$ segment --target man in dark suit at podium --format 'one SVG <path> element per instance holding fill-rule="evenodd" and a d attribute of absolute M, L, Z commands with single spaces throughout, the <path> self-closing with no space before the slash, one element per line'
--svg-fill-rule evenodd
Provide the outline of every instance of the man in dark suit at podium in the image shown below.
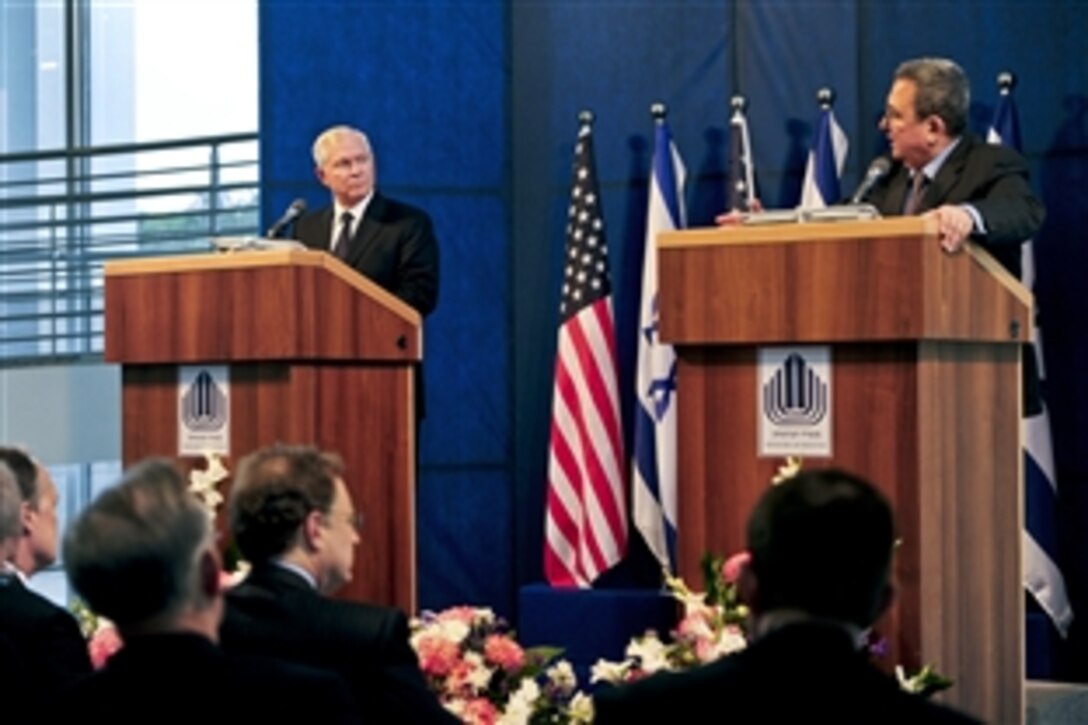
<path fill-rule="evenodd" d="M 227 594 L 228 612 L 221 629 L 223 646 L 229 651 L 271 655 L 338 672 L 349 685 L 367 720 L 375 722 L 456 723 L 426 686 L 418 661 L 408 642 L 407 619 L 402 611 L 387 607 L 334 599 L 329 596 L 351 579 L 360 520 L 345 484 L 343 465 L 339 457 L 304 446 L 274 446 L 247 456 L 239 465 L 230 496 L 229 511 L 232 533 L 241 553 L 254 567 L 244 580 Z"/>
<path fill-rule="evenodd" d="M 219 561 L 211 517 L 192 494 L 175 466 L 167 460 L 148 460 L 129 469 L 120 483 L 102 493 L 69 527 L 64 544 L 64 561 L 71 583 L 94 610 L 113 620 L 123 638 L 124 646 L 110 657 L 104 668 L 70 686 L 61 695 L 54 718 L 43 718 L 43 722 L 71 722 L 77 720 L 114 723 L 281 722 L 350 723 L 359 722 L 346 685 L 333 673 L 272 660 L 229 656 L 215 645 L 224 606 Z"/>
<path fill-rule="evenodd" d="M 937 220 L 941 246 L 950 253 L 956 253 L 969 238 L 983 244 L 1017 279 L 1020 275 L 1020 243 L 1034 236 L 1042 225 L 1045 209 L 1029 188 L 1026 161 L 1009 146 L 989 144 L 966 132 L 970 102 L 969 81 L 957 63 L 944 58 L 921 58 L 903 62 L 895 72 L 880 127 L 889 140 L 892 163 L 888 172 L 876 182 L 866 198 L 884 215 L 930 214 Z"/>
<path fill-rule="evenodd" d="M 355 269 L 411 306 L 424 316 L 433 311 L 437 303 L 439 276 L 439 254 L 431 220 L 422 210 L 386 197 L 376 190 L 376 164 L 368 138 L 361 132 L 348 126 L 335 126 L 320 134 L 312 147 L 318 180 L 332 193 L 332 204 L 298 219 L 295 228 L 295 237 L 308 247 L 331 252 Z"/>
<path fill-rule="evenodd" d="M 892 163 L 888 172 L 878 180 L 866 197 L 883 215 L 924 214 L 937 219 L 940 243 L 946 252 L 956 254 L 969 239 L 981 244 L 1018 280 L 1021 273 L 1021 243 L 1039 233 L 1046 212 L 1029 187 L 1026 161 L 1007 145 L 992 145 L 966 132 L 970 99 L 969 82 L 963 70 L 953 61 L 941 58 L 921 58 L 903 62 L 895 72 L 880 125 L 890 144 Z M 1036 357 L 1030 344 L 1025 344 L 1022 359 L 1022 385 L 1025 417 L 1042 412 Z"/>
<path fill-rule="evenodd" d="M 30 691 L 19 696 L 33 702 L 47 701 L 63 686 L 91 672 L 91 665 L 85 641 L 73 616 L 66 610 L 29 588 L 28 579 L 55 561 L 57 552 L 57 517 L 58 493 L 47 469 L 17 447 L 0 447 L 0 461 L 7 465 L 15 479 L 20 495 L 18 527 L 8 545 L 10 552 L 0 563 L 0 636 L 6 637 L 23 662 Z"/>
<path fill-rule="evenodd" d="M 659 674 L 632 684 L 599 691 L 594 698 L 598 723 L 703 721 L 709 713 L 723 713 L 723 719 L 739 723 L 970 723 L 972 719 L 908 693 L 869 663 L 862 636 L 891 601 L 890 575 L 895 536 L 892 513 L 886 500 L 871 484 L 842 471 L 806 471 L 766 490 L 747 522 L 747 545 L 752 559 L 740 578 L 740 593 L 752 611 L 752 641 L 747 649 L 686 672 Z"/>

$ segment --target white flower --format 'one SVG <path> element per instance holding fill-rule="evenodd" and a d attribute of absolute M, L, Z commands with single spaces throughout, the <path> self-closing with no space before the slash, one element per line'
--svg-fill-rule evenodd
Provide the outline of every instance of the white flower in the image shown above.
<path fill-rule="evenodd" d="M 471 627 L 463 621 L 453 620 L 440 622 L 439 631 L 440 635 L 444 638 L 459 644 L 468 636 L 471 631 Z"/>
<path fill-rule="evenodd" d="M 471 666 L 470 671 L 466 678 L 467 683 L 477 692 L 481 692 L 485 690 L 490 682 L 494 672 L 494 668 L 491 668 L 486 665 L 483 657 L 479 654 L 475 652 L 468 652 L 463 656 L 463 661 Z"/>
<path fill-rule="evenodd" d="M 574 690 L 577 685 L 577 679 L 572 667 L 567 660 L 560 660 L 546 670 L 546 675 L 553 686 L 559 691 L 565 694 Z"/>
<path fill-rule="evenodd" d="M 572 699 L 570 704 L 569 713 L 570 719 L 572 723 L 592 723 L 595 714 L 592 699 L 580 691 Z"/>
<path fill-rule="evenodd" d="M 917 694 L 921 692 L 924 685 L 919 676 L 907 677 L 904 668 L 900 665 L 896 665 L 895 670 L 896 677 L 902 690 L 913 694 Z"/>
<path fill-rule="evenodd" d="M 229 476 L 229 472 L 223 464 L 221 459 L 216 453 L 204 452 L 205 466 L 204 470 L 196 469 L 191 470 L 189 474 L 189 490 L 202 501 L 210 516 L 214 518 L 217 510 L 224 500 L 218 489 L 218 485 Z"/>
<path fill-rule="evenodd" d="M 590 679 L 591 685 L 600 682 L 618 683 L 624 680 L 631 666 L 629 662 L 614 662 L 602 659 L 598 659 L 591 669 L 591 675 Z"/>
<path fill-rule="evenodd" d="M 787 456 L 784 464 L 778 467 L 776 475 L 772 478 L 772 484 L 776 485 L 797 475 L 802 470 L 803 459 L 795 456 Z"/>
<path fill-rule="evenodd" d="M 540 698 L 540 688 L 532 678 L 524 678 L 519 687 L 511 696 L 499 722 L 503 725 L 525 725 L 533 713 L 536 701 Z"/>
<path fill-rule="evenodd" d="M 630 658 L 637 658 L 641 663 L 641 669 L 647 672 L 655 672 L 670 669 L 667 657 L 668 651 L 666 645 L 662 643 L 654 632 L 649 632 L 645 636 L 631 641 L 625 651 L 626 656 Z"/>
<path fill-rule="evenodd" d="M 719 637 L 715 643 L 714 651 L 715 659 L 744 649 L 748 643 L 742 633 L 738 630 L 731 627 L 727 627 L 721 632 Z"/>

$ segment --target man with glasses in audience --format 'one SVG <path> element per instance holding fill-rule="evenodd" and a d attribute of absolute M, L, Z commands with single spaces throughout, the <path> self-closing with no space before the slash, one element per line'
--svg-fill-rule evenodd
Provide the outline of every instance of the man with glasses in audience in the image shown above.
<path fill-rule="evenodd" d="M 337 671 L 348 683 L 364 714 L 375 722 L 456 722 L 427 688 L 413 650 L 409 647 L 406 615 L 397 609 L 334 599 L 330 596 L 351 579 L 360 520 L 344 481 L 344 468 L 340 457 L 308 447 L 278 445 L 252 453 L 239 464 L 229 499 L 230 528 L 240 552 L 253 567 L 245 579 L 227 594 L 227 614 L 221 630 L 223 644 L 228 651 L 262 653 Z"/>

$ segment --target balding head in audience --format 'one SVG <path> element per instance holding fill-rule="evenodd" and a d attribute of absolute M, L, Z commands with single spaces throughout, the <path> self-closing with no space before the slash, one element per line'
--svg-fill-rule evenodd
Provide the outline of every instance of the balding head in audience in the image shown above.
<path fill-rule="evenodd" d="M 219 578 L 219 558 L 215 549 L 212 522 L 207 512 L 188 490 L 185 481 L 173 463 L 165 460 L 146 460 L 129 469 L 116 487 L 106 490 L 69 526 L 64 542 L 64 562 L 72 586 L 92 608 L 115 622 L 123 635 L 171 631 L 196 631 L 215 641 L 223 607 Z"/>

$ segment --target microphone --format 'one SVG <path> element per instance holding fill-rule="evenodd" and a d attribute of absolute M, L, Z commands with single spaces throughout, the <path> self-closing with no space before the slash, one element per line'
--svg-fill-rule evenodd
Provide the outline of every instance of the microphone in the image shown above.
<path fill-rule="evenodd" d="M 293 222 L 306 211 L 307 207 L 306 201 L 301 198 L 294 200 L 280 218 L 270 227 L 266 233 L 266 238 L 276 238 Z"/>
<path fill-rule="evenodd" d="M 884 156 L 880 156 L 873 160 L 868 169 L 864 178 L 851 198 L 850 204 L 855 205 L 861 203 L 879 180 L 887 174 L 891 166 L 890 160 Z"/>

